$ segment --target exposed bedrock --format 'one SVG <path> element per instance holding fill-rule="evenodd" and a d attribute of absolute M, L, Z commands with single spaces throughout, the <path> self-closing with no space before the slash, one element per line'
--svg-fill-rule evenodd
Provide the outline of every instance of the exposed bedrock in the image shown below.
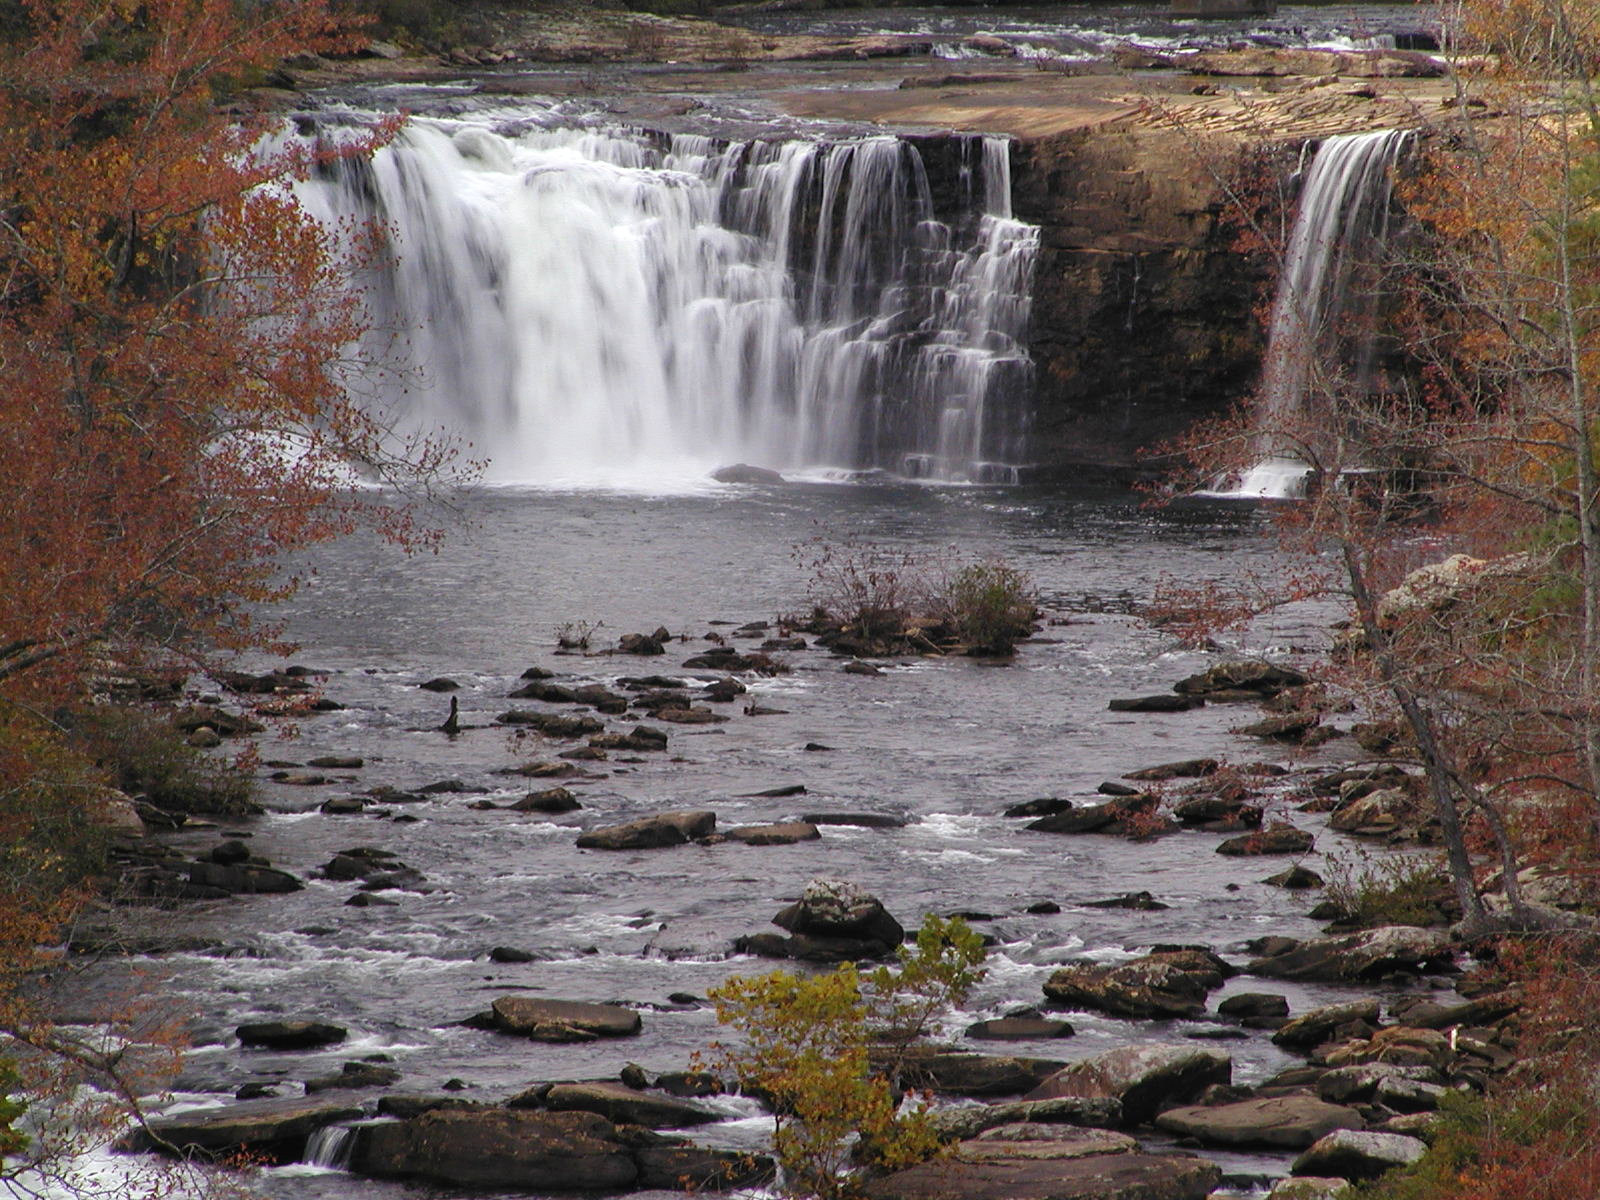
<path fill-rule="evenodd" d="M 1048 466 L 1135 466 L 1140 452 L 1248 394 L 1259 366 L 1265 336 L 1253 308 L 1270 285 L 1259 259 L 1236 252 L 1222 215 L 1220 189 L 1196 146 L 1172 131 L 1116 121 L 1013 144 L 1014 203 L 1018 217 L 1043 227 L 1034 281 L 1031 347 L 1036 366 L 1030 459 Z"/>

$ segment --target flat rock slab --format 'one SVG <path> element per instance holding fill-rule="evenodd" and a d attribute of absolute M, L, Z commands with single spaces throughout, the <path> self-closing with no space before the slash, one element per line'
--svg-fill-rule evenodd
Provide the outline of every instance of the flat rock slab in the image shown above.
<path fill-rule="evenodd" d="M 1203 1107 L 1189 1107 L 1170 1110 L 1156 1117 L 1155 1127 L 1171 1133 L 1197 1138 L 1203 1144 L 1215 1146 L 1304 1149 L 1335 1129 L 1363 1129 L 1366 1123 L 1356 1111 L 1303 1093 L 1250 1099 L 1231 1104 Z"/>
<path fill-rule="evenodd" d="M 544 1097 L 545 1106 L 554 1111 L 577 1111 L 595 1113 L 617 1123 L 639 1125 L 651 1128 L 683 1128 L 711 1123 L 720 1119 L 718 1115 L 691 1103 L 663 1095 L 655 1095 L 615 1082 L 556 1083 Z"/>
<path fill-rule="evenodd" d="M 950 1157 L 960 1161 L 975 1163 L 1011 1160 L 1062 1161 L 1111 1154 L 1134 1153 L 1140 1149 L 1138 1142 L 1128 1135 L 1105 1130 L 1076 1128 L 1045 1124 L 1026 1123 L 998 1127 L 984 1132 L 978 1138 L 960 1143 L 950 1153 Z"/>
<path fill-rule="evenodd" d="M 611 850 L 651 849 L 683 844 L 695 839 L 708 836 L 715 831 L 716 817 L 714 812 L 698 810 L 680 810 L 662 813 L 590 831 L 579 836 L 576 842 L 578 847 Z"/>
<path fill-rule="evenodd" d="M 151 1122 L 149 1136 L 141 1130 L 128 1138 L 129 1148 L 169 1153 L 223 1156 L 247 1151 L 280 1162 L 299 1161 L 312 1134 L 326 1126 L 362 1117 L 360 1100 L 298 1097 L 245 1102 L 166 1117 Z"/>
<path fill-rule="evenodd" d="M 873 1200 L 1203 1200 L 1221 1181 L 1221 1170 L 1214 1164 L 1189 1156 L 1119 1153 L 1072 1159 L 1050 1158 L 1019 1158 L 965 1162 L 958 1159 L 924 1163 L 868 1184 L 865 1194 Z"/>
<path fill-rule="evenodd" d="M 579 1112 L 551 1113 L 490 1109 L 451 1111 L 438 1109 L 411 1120 L 359 1126 L 350 1161 L 352 1173 L 380 1178 L 423 1179 L 453 1187 L 517 1190 L 593 1191 L 626 1190 L 635 1183 L 639 1171 L 631 1154 L 616 1138 L 615 1126 L 601 1116 Z"/>
<path fill-rule="evenodd" d="M 617 1037 L 637 1035 L 643 1026 L 638 1012 L 615 1005 L 544 999 L 520 995 L 497 997 L 491 1008 L 493 1027 L 500 1031 L 541 1041 L 563 1042 L 591 1040 L 602 1037 Z"/>

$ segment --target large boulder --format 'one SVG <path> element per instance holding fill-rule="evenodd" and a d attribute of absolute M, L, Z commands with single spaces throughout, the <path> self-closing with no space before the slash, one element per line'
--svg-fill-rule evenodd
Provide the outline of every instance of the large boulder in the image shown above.
<path fill-rule="evenodd" d="M 1229 1104 L 1179 1108 L 1162 1113 L 1154 1120 L 1157 1128 L 1181 1136 L 1194 1137 L 1207 1146 L 1304 1149 L 1335 1129 L 1365 1129 L 1365 1121 L 1354 1109 L 1326 1102 L 1306 1093 L 1292 1093 L 1288 1095 L 1252 1098 Z"/>
<path fill-rule="evenodd" d="M 1481 583 L 1528 574 L 1536 561 L 1527 554 L 1515 554 L 1492 560 L 1479 559 L 1458 553 L 1442 561 L 1420 567 L 1408 574 L 1398 586 L 1380 597 L 1377 607 L 1377 617 L 1380 624 L 1390 626 L 1423 617 L 1440 615 L 1466 597 Z"/>
<path fill-rule="evenodd" d="M 1417 1161 L 1426 1152 L 1426 1144 L 1420 1139 L 1398 1134 L 1342 1129 L 1331 1133 L 1320 1139 L 1295 1159 L 1291 1166 L 1292 1174 L 1362 1180 L 1374 1178 L 1390 1170 Z"/>
<path fill-rule="evenodd" d="M 1247 968 L 1254 974 L 1278 978 L 1308 981 L 1345 981 L 1371 978 L 1402 970 L 1418 971 L 1447 964 L 1454 956 L 1447 936 L 1439 931 L 1406 926 L 1384 926 L 1345 935 L 1307 940 L 1281 952 L 1253 960 Z"/>
<path fill-rule="evenodd" d="M 151 1122 L 148 1130 L 138 1130 L 125 1141 L 127 1148 L 190 1156 L 198 1155 L 218 1158 L 244 1154 L 256 1155 L 271 1162 L 294 1162 L 302 1158 L 310 1135 L 327 1126 L 361 1117 L 361 1104 L 348 1098 L 296 1098 L 288 1099 L 262 1099 L 159 1118 Z"/>
<path fill-rule="evenodd" d="M 540 1041 L 555 1042 L 588 1041 L 603 1037 L 631 1036 L 640 1032 L 642 1024 L 639 1014 L 633 1010 L 614 1005 L 547 999 L 524 995 L 510 995 L 496 998 L 490 1010 L 490 1025 L 499 1031 Z"/>
<path fill-rule="evenodd" d="M 904 940 L 905 930 L 876 897 L 848 881 L 817 878 L 807 884 L 799 901 L 776 914 L 772 921 L 792 935 L 788 937 L 763 933 L 737 939 L 734 947 L 740 952 L 775 958 L 787 958 L 819 962 L 835 962 L 888 957 Z"/>
<path fill-rule="evenodd" d="M 1195 1017 L 1205 1012 L 1207 994 L 1235 970 L 1207 951 L 1185 949 L 1153 952 L 1126 963 L 1114 965 L 1074 964 L 1059 969 L 1042 985 L 1045 994 L 1053 1004 L 1069 1008 L 1095 1010 L 1122 1017 L 1137 1018 Z"/>
<path fill-rule="evenodd" d="M 683 844 L 715 832 L 716 819 L 715 812 L 696 810 L 676 810 L 592 830 L 580 835 L 576 843 L 579 848 L 613 850 L 650 849 Z"/>
<path fill-rule="evenodd" d="M 455 1188 L 543 1191 L 593 1191 L 626 1190 L 636 1183 L 639 1168 L 609 1120 L 587 1112 L 537 1112 L 503 1109 L 433 1110 L 411 1120 L 369 1124 L 358 1127 L 349 1167 L 355 1173 L 380 1178 L 425 1180 Z"/>
<path fill-rule="evenodd" d="M 1119 1047 L 1073 1064 L 1056 1073 L 1024 1097 L 1024 1101 L 1040 1101 L 1066 1097 L 1108 1097 L 1120 1101 L 1125 1125 L 1147 1123 L 1162 1106 L 1193 1100 L 1210 1085 L 1231 1083 L 1232 1059 L 1225 1053 L 1195 1046 L 1160 1043 Z"/>

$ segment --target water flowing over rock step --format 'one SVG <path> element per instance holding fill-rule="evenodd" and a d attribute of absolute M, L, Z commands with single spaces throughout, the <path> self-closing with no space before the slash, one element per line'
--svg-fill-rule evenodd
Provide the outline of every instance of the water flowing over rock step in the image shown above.
<path fill-rule="evenodd" d="M 301 187 L 301 200 L 330 225 L 373 218 L 386 221 L 398 252 L 374 282 L 375 303 L 416 334 L 411 353 L 434 385 L 389 396 L 419 426 L 447 425 L 496 448 L 491 477 L 527 481 L 628 471 L 646 479 L 707 460 L 881 468 L 908 474 L 962 479 L 978 463 L 1014 460 L 1030 363 L 1022 341 L 1037 230 L 1010 217 L 1009 149 L 1003 138 L 963 137 L 933 160 L 911 137 L 725 142 L 708 137 L 547 126 L 509 137 L 488 121 L 464 117 L 446 123 L 414 118 L 371 162 L 350 163 Z"/>

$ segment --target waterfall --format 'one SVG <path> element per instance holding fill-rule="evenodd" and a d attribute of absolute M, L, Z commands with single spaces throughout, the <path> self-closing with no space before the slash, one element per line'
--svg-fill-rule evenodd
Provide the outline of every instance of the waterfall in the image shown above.
<path fill-rule="evenodd" d="M 958 480 L 992 477 L 1020 455 L 1031 366 L 1024 343 L 1038 230 L 1010 216 L 1009 144 L 1003 138 L 965 138 L 960 153 L 976 177 L 965 211 L 937 212 L 926 163 L 912 142 L 893 137 L 729 141 L 610 128 L 553 128 L 482 118 L 413 119 L 374 157 L 335 163 L 298 190 L 306 207 L 334 229 L 376 220 L 387 230 L 388 254 L 364 282 L 372 317 L 395 370 L 377 400 L 411 429 L 446 428 L 470 440 L 493 480 L 543 483 L 656 482 L 743 460 L 781 468 L 881 469 L 900 474 Z"/>
<path fill-rule="evenodd" d="M 1335 418 L 1332 413 L 1318 411 L 1331 392 L 1335 375 L 1347 377 L 1353 390 L 1362 394 L 1370 388 L 1373 338 L 1359 323 L 1372 317 L 1372 295 L 1355 297 L 1350 284 L 1357 266 L 1370 264 L 1387 239 L 1393 166 L 1413 137 L 1409 131 L 1388 130 L 1330 137 L 1322 143 L 1306 171 L 1298 212 L 1291 232 L 1273 306 L 1257 409 L 1259 461 L 1224 493 L 1247 497 L 1285 498 L 1300 494 L 1310 467 L 1288 445 L 1287 430 L 1303 435 Z"/>
<path fill-rule="evenodd" d="M 312 1133 L 308 1138 L 303 1161 L 309 1165 L 338 1170 L 343 1170 L 348 1166 L 354 1143 L 354 1127 L 347 1125 L 330 1125 L 321 1128 Z"/>

